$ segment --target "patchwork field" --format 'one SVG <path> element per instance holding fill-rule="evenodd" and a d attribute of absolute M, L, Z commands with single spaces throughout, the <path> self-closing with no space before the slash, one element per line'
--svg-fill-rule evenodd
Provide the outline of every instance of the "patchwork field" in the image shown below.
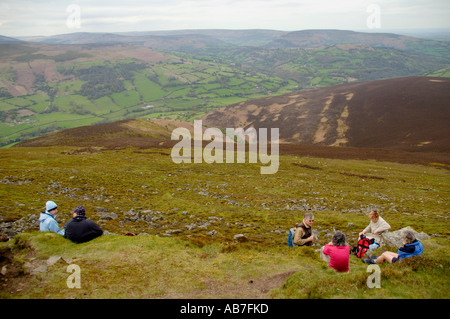
<path fill-rule="evenodd" d="M 157 118 L 162 117 L 189 120 L 193 118 L 199 118 L 210 111 L 223 106 L 253 98 L 289 92 L 296 88 L 295 82 L 259 73 L 245 71 L 233 65 L 198 60 L 193 57 L 178 57 L 172 54 L 163 54 L 142 47 L 115 45 L 92 45 L 91 47 L 58 45 L 54 46 L 28 44 L 12 46 L 10 53 L 5 50 L 4 63 L 0 63 L 0 94 L 0 145 L 4 146 L 19 141 L 42 135 L 55 130 L 131 118 Z M 54 55 L 57 48 L 66 58 L 60 60 Z"/>

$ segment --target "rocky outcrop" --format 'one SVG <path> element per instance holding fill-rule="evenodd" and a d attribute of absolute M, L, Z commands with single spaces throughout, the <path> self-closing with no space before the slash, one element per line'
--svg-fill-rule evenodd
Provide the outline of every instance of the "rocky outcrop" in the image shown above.
<path fill-rule="evenodd" d="M 2 236 L 2 241 L 7 241 L 3 238 L 13 238 L 16 234 L 21 233 L 30 229 L 39 229 L 39 215 L 35 214 L 31 214 L 14 221 L 3 221 L 3 217 L 0 216 L 0 234 L 4 236 Z"/>
<path fill-rule="evenodd" d="M 383 241 L 385 246 L 391 246 L 399 248 L 403 246 L 402 232 L 406 230 L 412 231 L 415 235 L 416 239 L 420 240 L 429 239 L 430 237 L 429 235 L 423 232 L 418 232 L 412 228 L 408 226 L 395 231 L 383 233 L 382 238 L 383 236 Z"/>

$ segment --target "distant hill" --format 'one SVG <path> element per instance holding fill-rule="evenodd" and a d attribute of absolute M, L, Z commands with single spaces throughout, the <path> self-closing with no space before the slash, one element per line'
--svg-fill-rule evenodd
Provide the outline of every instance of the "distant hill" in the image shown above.
<path fill-rule="evenodd" d="M 265 45 L 278 38 L 287 32 L 283 31 L 264 29 L 231 30 L 225 29 L 188 29 L 184 30 L 151 31 L 145 32 L 134 32 L 118 33 L 120 34 L 132 36 L 142 36 L 146 35 L 157 36 L 175 36 L 198 35 L 207 36 L 221 41 L 229 45 L 244 46 L 260 46 Z"/>
<path fill-rule="evenodd" d="M 377 148 L 382 148 L 413 151 L 427 151 L 450 152 L 450 78 L 410 77 L 401 78 L 339 85 L 243 102 L 228 106 L 207 114 L 203 119 L 203 125 L 222 128 L 231 127 L 279 128 L 280 138 L 283 142 L 318 145 Z"/>
<path fill-rule="evenodd" d="M 159 119 L 147 120 L 140 119 L 136 120 L 125 120 L 109 123 L 105 123 L 88 126 L 84 126 L 58 131 L 33 139 L 28 140 L 17 144 L 18 147 L 28 147 L 67 146 L 92 146 L 113 148 L 118 147 L 118 148 L 130 146 L 141 147 L 151 147 L 168 146 L 172 131 L 178 127 L 185 127 L 192 131 L 193 127 L 193 123 L 167 119 Z"/>
<path fill-rule="evenodd" d="M 266 46 L 273 46 L 278 47 L 281 45 L 285 47 L 323 47 L 346 43 L 360 43 L 372 46 L 385 47 L 389 47 L 399 49 L 406 49 L 405 41 L 411 41 L 416 38 L 389 33 L 367 33 L 344 30 L 304 30 L 300 31 L 295 31 L 283 34 L 279 38 L 274 40 Z"/>
<path fill-rule="evenodd" d="M 364 44 L 376 48 L 389 48 L 444 57 L 448 57 L 447 53 L 450 47 L 450 42 L 446 41 L 438 41 L 427 39 L 422 39 L 414 37 L 401 35 L 390 33 L 369 33 L 344 30 L 303 30 L 301 31 L 295 31 L 284 34 L 266 45 L 268 47 L 285 47 L 315 48 L 326 47 L 341 44 Z"/>
<path fill-rule="evenodd" d="M 0 44 L 11 43 L 19 43 L 24 41 L 14 38 L 0 35 Z"/>
<path fill-rule="evenodd" d="M 193 53 L 200 49 L 210 47 L 231 47 L 242 46 L 247 47 L 284 48 L 323 48 L 339 44 L 363 44 L 373 47 L 379 47 L 403 50 L 443 57 L 447 57 L 450 46 L 449 41 L 438 41 L 407 36 L 390 33 L 374 33 L 358 32 L 347 30 L 311 30 L 291 31 L 263 30 L 259 29 L 251 30 L 206 29 L 204 30 L 184 30 L 112 33 L 91 33 L 83 32 L 64 34 L 43 37 L 27 38 L 31 41 L 46 43 L 63 44 L 119 43 L 137 44 L 159 50 L 169 50 Z"/>
<path fill-rule="evenodd" d="M 141 45 L 151 48 L 162 50 L 192 50 L 200 47 L 209 46 L 227 45 L 220 40 L 210 36 L 201 34 L 180 34 L 158 35 L 125 35 L 110 33 L 87 33 L 81 32 L 79 33 L 74 33 L 50 36 L 38 39 L 38 42 L 56 44 L 78 44 L 121 43 Z"/>

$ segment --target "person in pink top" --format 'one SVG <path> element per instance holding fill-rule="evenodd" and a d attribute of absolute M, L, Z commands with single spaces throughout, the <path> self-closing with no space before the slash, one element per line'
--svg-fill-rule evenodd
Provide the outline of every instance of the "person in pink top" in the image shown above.
<path fill-rule="evenodd" d="M 321 255 L 324 260 L 329 261 L 329 266 L 339 272 L 345 272 L 349 271 L 349 263 L 350 247 L 346 243 L 345 235 L 342 231 L 337 231 L 333 236 L 331 242 L 325 245 L 321 251 Z"/>

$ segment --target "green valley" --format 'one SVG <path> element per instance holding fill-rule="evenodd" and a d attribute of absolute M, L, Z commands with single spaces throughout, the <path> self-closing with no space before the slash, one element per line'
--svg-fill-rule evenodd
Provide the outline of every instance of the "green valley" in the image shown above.
<path fill-rule="evenodd" d="M 40 42 L 17 42 L 0 44 L 0 146 L 8 146 L 55 130 L 131 118 L 169 118 L 191 121 L 223 106 L 266 96 L 273 96 L 296 91 L 358 81 L 367 81 L 417 75 L 448 76 L 450 46 L 447 42 L 417 39 L 389 34 L 350 33 L 346 31 L 283 32 L 214 30 L 206 31 L 196 30 L 197 34 L 176 33 L 127 36 L 94 34 L 84 33 L 51 37 Z"/>
<path fill-rule="evenodd" d="M 145 63 L 136 59 L 95 60 L 87 62 L 55 64 L 51 66 L 59 79 L 50 81 L 33 69 L 29 76 L 34 79 L 30 89 L 33 93 L 19 96 L 4 95 L 0 101 L 2 122 L 0 126 L 2 145 L 40 135 L 55 129 L 67 128 L 101 122 L 107 122 L 127 118 L 151 118 L 160 117 L 190 119 L 199 117 L 209 111 L 219 107 L 249 99 L 268 95 L 285 93 L 296 88 L 296 84 L 276 77 L 271 77 L 260 73 L 246 72 L 229 65 L 200 61 L 193 58 L 180 58 L 170 54 L 165 62 Z M 14 77 L 21 77 L 21 71 L 16 69 L 12 72 Z M 27 63 L 35 61 L 30 59 Z"/>

